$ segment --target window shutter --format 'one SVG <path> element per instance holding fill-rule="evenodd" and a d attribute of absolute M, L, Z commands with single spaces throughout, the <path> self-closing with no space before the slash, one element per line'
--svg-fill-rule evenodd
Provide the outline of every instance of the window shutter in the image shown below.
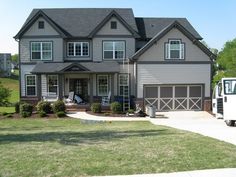
<path fill-rule="evenodd" d="M 165 58 L 168 59 L 170 58 L 169 53 L 169 44 L 167 42 L 165 45 Z"/>
<path fill-rule="evenodd" d="M 180 59 L 184 59 L 184 44 L 181 44 L 181 50 L 180 55 Z"/>

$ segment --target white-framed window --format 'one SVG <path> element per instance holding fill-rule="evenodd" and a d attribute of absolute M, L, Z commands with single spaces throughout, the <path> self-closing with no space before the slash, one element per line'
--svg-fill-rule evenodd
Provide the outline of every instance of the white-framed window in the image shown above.
<path fill-rule="evenodd" d="M 181 40 L 169 40 L 169 42 L 165 44 L 166 59 L 184 59 L 184 43 L 181 43 Z"/>
<path fill-rule="evenodd" d="M 36 75 L 27 75 L 25 76 L 26 80 L 26 96 L 36 96 Z"/>
<path fill-rule="evenodd" d="M 48 95 L 58 95 L 58 75 L 48 75 L 47 78 L 47 82 L 48 84 L 47 83 L 48 87 Z"/>
<path fill-rule="evenodd" d="M 34 60 L 52 60 L 52 42 L 31 42 L 31 59 Z"/>
<path fill-rule="evenodd" d="M 109 83 L 109 79 L 108 75 L 97 75 L 97 86 L 98 96 L 106 96 L 108 95 Z"/>
<path fill-rule="evenodd" d="M 123 41 L 104 41 L 103 44 L 103 59 L 124 59 L 125 57 L 125 42 Z"/>
<path fill-rule="evenodd" d="M 67 54 L 69 57 L 84 56 L 89 56 L 89 42 L 68 42 L 67 45 Z"/>
<path fill-rule="evenodd" d="M 129 88 L 128 86 L 129 82 L 129 75 L 127 74 L 119 74 L 119 95 L 122 96 L 127 94 L 128 92 L 127 88 L 128 90 Z"/>

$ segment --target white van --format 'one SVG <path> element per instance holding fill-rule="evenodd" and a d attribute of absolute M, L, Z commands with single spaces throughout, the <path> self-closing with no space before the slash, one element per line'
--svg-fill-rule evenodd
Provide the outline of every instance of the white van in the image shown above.
<path fill-rule="evenodd" d="M 215 114 L 216 118 L 223 118 L 228 126 L 234 126 L 236 121 L 236 78 L 222 78 L 221 80 L 216 86 L 213 91 L 212 100 L 212 112 Z"/>

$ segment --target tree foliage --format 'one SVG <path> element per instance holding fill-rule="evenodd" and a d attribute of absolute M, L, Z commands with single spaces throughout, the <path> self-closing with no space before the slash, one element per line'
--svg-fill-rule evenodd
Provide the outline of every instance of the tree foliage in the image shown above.
<path fill-rule="evenodd" d="M 11 61 L 15 63 L 18 63 L 18 56 L 19 58 L 18 54 L 15 54 L 11 56 Z"/>
<path fill-rule="evenodd" d="M 231 41 L 226 42 L 223 49 L 219 54 L 217 60 L 218 65 L 219 63 L 219 70 L 223 70 L 225 74 L 225 76 L 232 77 L 236 77 L 236 38 Z"/>
<path fill-rule="evenodd" d="M 7 88 L 4 88 L 2 84 L 1 83 L 0 81 L 0 105 L 2 106 L 7 104 L 8 102 L 8 100 L 10 96 L 11 91 Z"/>

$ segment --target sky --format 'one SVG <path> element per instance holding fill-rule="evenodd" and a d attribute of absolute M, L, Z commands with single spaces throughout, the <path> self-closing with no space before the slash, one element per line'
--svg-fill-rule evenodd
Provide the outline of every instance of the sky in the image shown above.
<path fill-rule="evenodd" d="M 218 49 L 220 51 L 226 42 L 235 38 L 236 38 L 236 0 L 0 0 L 0 21 L 2 25 L 0 25 L 0 53 L 10 53 L 14 54 L 18 53 L 18 43 L 12 38 L 18 32 L 33 8 L 106 8 L 132 8 L 134 13 L 135 17 L 186 17 L 203 38 L 203 40 L 207 43 L 209 47 Z"/>

